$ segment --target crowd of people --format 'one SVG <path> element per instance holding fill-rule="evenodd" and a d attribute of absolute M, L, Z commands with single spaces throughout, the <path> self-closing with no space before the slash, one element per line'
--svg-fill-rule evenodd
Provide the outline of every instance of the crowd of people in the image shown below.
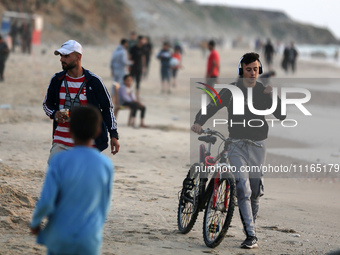
<path fill-rule="evenodd" d="M 31 54 L 32 36 L 32 20 L 28 20 L 12 18 L 10 24 L 9 33 L 4 35 L 0 35 L 0 82 L 3 82 L 5 78 L 4 74 L 5 70 L 6 62 L 11 52 L 15 52 L 18 45 L 21 49 L 21 53 Z"/>
<path fill-rule="evenodd" d="M 45 183 L 31 221 L 31 231 L 38 236 L 38 242 L 47 246 L 50 254 L 82 252 L 78 254 L 98 254 L 100 249 L 102 230 L 110 205 L 110 198 L 112 190 L 113 168 L 111 160 L 99 153 L 110 145 L 112 155 L 119 152 L 120 146 L 116 118 L 113 109 L 113 104 L 130 108 L 129 126 L 135 127 L 137 111 L 140 111 L 140 128 L 148 127 L 145 123 L 146 106 L 141 102 L 142 83 L 148 76 L 153 55 L 154 47 L 150 38 L 131 31 L 129 39 L 123 38 L 113 52 L 110 63 L 111 72 L 114 85 L 110 95 L 99 77 L 81 65 L 83 51 L 81 44 L 73 40 L 66 41 L 54 54 L 59 56 L 63 71 L 52 76 L 43 104 L 46 115 L 53 120 L 53 137 Z M 264 74 L 259 54 L 253 52 L 244 54 L 239 61 L 238 70 L 239 76 L 235 85 L 242 91 L 254 89 L 254 101 L 264 109 L 269 109 L 273 101 L 272 86 L 258 80 L 262 73 L 262 78 L 268 78 L 276 74 L 273 68 L 273 57 L 276 51 L 270 39 L 263 46 L 264 59 L 269 72 Z M 259 206 L 259 200 L 263 193 L 263 176 L 259 174 L 253 176 L 239 171 L 235 173 L 238 204 L 246 238 L 241 245 L 242 248 L 256 248 L 258 239 L 256 235 L 255 222 Z M 251 139 L 264 145 L 260 149 L 242 145 L 234 148 L 230 162 L 238 169 L 245 165 L 263 165 L 266 154 L 264 141 L 268 135 L 268 128 L 265 124 L 263 129 L 228 127 L 231 139 Z M 160 50 L 154 57 L 160 61 L 160 89 L 162 94 L 170 94 L 172 88 L 176 87 L 178 70 L 182 67 L 183 49 L 179 42 L 164 41 Z M 198 111 L 191 130 L 200 134 L 206 121 L 224 106 L 228 108 L 228 118 L 239 118 L 230 107 L 232 99 L 230 91 L 223 89 L 219 94 L 223 102 L 220 106 L 209 102 L 206 115 Z M 220 55 L 216 48 L 216 40 L 207 41 L 208 53 L 205 78 L 208 85 L 213 88 L 220 76 Z M 282 66 L 287 73 L 289 69 L 295 73 L 298 53 L 292 43 L 284 49 Z M 3 81 L 4 63 L 10 51 L 0 36 L 0 77 Z M 273 115 L 280 120 L 285 120 L 278 107 Z M 50 219 L 44 229 L 40 229 L 41 221 L 46 216 Z M 247 112 L 240 117 L 248 120 L 255 117 Z M 92 189 L 89 194 L 87 186 L 90 181 Z M 77 180 L 73 186 L 74 176 L 81 176 Z M 266 123 L 263 116 L 256 117 Z M 71 221 L 78 218 L 76 225 Z M 60 185 L 60 183 L 69 183 L 69 185 Z M 83 230 L 80 234 L 79 229 Z"/>
<path fill-rule="evenodd" d="M 273 63 L 274 55 L 279 53 L 281 50 L 281 44 L 279 43 L 278 42 L 275 46 L 272 42 L 270 38 L 268 38 L 265 44 L 259 39 L 258 38 L 255 42 L 255 50 L 259 52 L 263 52 L 267 69 L 271 72 L 275 72 L 273 69 Z M 282 51 L 282 55 L 281 66 L 285 73 L 289 73 L 289 71 L 290 71 L 295 74 L 296 68 L 296 63 L 298 55 L 298 52 L 293 42 L 290 43 L 285 45 Z"/>
<path fill-rule="evenodd" d="M 135 118 L 137 109 L 141 111 L 141 122 L 140 127 L 147 127 L 144 122 L 144 119 L 146 108 L 141 101 L 141 84 L 143 80 L 147 79 L 150 69 L 150 63 L 152 59 L 154 46 L 149 36 L 138 35 L 134 31 L 130 33 L 130 39 L 122 38 L 120 44 L 113 52 L 110 63 L 111 72 L 113 80 L 113 86 L 111 92 L 112 98 L 116 108 L 115 112 L 117 115 L 120 105 L 131 109 L 128 125 L 134 127 L 135 127 Z M 176 79 L 178 71 L 182 66 L 182 56 L 183 50 L 178 41 L 174 43 L 172 51 L 170 42 L 164 40 L 161 50 L 157 53 L 156 58 L 160 61 L 161 93 L 171 94 L 171 88 L 177 86 L 177 79 Z"/>
<path fill-rule="evenodd" d="M 48 161 L 48 169 L 40 199 L 37 203 L 30 226 L 32 233 L 38 235 L 38 242 L 47 246 L 49 254 L 69 253 L 80 254 L 99 254 L 102 237 L 102 230 L 110 205 L 110 198 L 112 190 L 113 168 L 110 160 L 98 152 L 107 148 L 109 142 L 113 156 L 118 153 L 120 146 L 116 120 L 110 95 L 99 77 L 83 67 L 81 63 L 83 53 L 82 44 L 70 39 L 54 52 L 60 59 L 62 71 L 52 76 L 43 104 L 46 115 L 53 120 L 53 140 Z M 140 100 L 141 79 L 146 76 L 146 52 L 152 53 L 152 44 L 149 51 L 144 50 L 145 37 L 132 34 L 129 40 L 123 39 L 113 53 L 111 61 L 111 72 L 116 85 L 114 91 L 121 105 L 131 109 L 129 125 L 135 126 L 135 120 L 138 109 L 141 117 L 140 127 L 147 127 L 144 122 L 146 107 Z M 252 176 L 238 170 L 235 174 L 238 204 L 246 238 L 241 245 L 242 248 L 256 248 L 258 239 L 256 235 L 255 224 L 260 198 L 263 194 L 263 177 L 261 173 Z M 242 91 L 249 89 L 255 90 L 254 99 L 261 109 L 268 109 L 272 105 L 273 89 L 271 85 L 264 85 L 257 80 L 263 69 L 258 53 L 247 53 L 241 57 L 238 68 L 239 77 L 235 85 Z M 228 125 L 230 139 L 250 139 L 262 144 L 263 148 L 244 147 L 241 143 L 240 147 L 236 144 L 230 159 L 232 165 L 239 169 L 245 165 L 263 165 L 266 153 L 264 143 L 268 135 L 267 125 L 260 130 L 253 127 L 238 128 Z M 218 94 L 223 100 L 223 105 L 208 103 L 206 115 L 198 112 L 191 130 L 200 134 L 206 121 L 224 106 L 228 108 L 229 119 L 243 117 L 248 120 L 255 117 L 247 111 L 243 116 L 235 115 L 230 107 L 232 99 L 229 91 L 225 89 Z M 161 63 L 160 68 L 163 94 L 170 91 L 170 79 L 174 74 L 171 62 L 175 54 L 181 55 L 182 49 L 178 46 L 171 53 L 169 42 L 164 42 L 157 56 Z M 220 57 L 214 40 L 209 40 L 208 47 L 210 53 L 207 59 L 206 78 L 212 88 L 220 75 Z M 279 106 L 273 115 L 282 121 L 286 117 L 280 114 Z M 41 221 L 48 216 L 47 225 L 41 230 Z M 87 185 L 91 182 L 92 189 L 89 195 Z M 133 90 L 133 81 L 137 91 L 137 96 Z M 71 224 L 74 218 L 78 219 L 76 224 Z M 176 66 L 180 65 L 181 61 L 177 58 Z M 255 116 L 264 121 L 264 116 Z M 76 176 L 82 176 L 75 181 Z"/>
<path fill-rule="evenodd" d="M 31 54 L 32 42 L 32 20 L 27 20 L 17 19 L 13 18 L 11 21 L 11 25 L 10 29 L 9 34 L 11 38 L 11 52 L 15 52 L 18 45 L 22 53 L 24 53 Z"/>

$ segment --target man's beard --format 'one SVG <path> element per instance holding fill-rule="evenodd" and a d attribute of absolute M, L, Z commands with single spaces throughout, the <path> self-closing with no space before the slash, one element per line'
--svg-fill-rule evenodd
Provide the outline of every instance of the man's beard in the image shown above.
<path fill-rule="evenodd" d="M 67 66 L 63 65 L 62 66 L 63 70 L 66 71 L 70 70 L 76 67 L 76 65 L 75 61 L 73 62 L 72 62 L 66 65 Z"/>

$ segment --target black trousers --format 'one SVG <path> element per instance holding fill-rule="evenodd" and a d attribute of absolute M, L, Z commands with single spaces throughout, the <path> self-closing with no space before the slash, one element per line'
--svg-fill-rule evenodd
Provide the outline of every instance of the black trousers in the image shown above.
<path fill-rule="evenodd" d="M 131 73 L 131 76 L 135 79 L 136 83 L 136 89 L 139 90 L 140 86 L 141 79 L 142 75 L 142 69 L 138 70 L 140 69 L 132 69 L 130 75 Z"/>
<path fill-rule="evenodd" d="M 1 80 L 5 77 L 3 75 L 4 73 L 5 65 L 5 61 L 0 61 L 0 78 Z"/>
<path fill-rule="evenodd" d="M 145 115 L 146 107 L 143 105 L 139 104 L 136 102 L 126 102 L 122 105 L 125 106 L 126 106 L 130 108 L 132 112 L 131 111 L 131 116 L 134 117 L 136 117 L 137 110 L 140 110 L 141 112 L 141 118 L 143 119 Z"/>

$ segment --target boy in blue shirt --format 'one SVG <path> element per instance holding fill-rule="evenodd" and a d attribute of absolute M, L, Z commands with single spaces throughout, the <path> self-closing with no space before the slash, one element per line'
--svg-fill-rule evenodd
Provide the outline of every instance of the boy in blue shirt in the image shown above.
<path fill-rule="evenodd" d="M 71 114 L 70 127 L 70 131 L 75 143 L 75 147 L 68 151 L 64 151 L 57 154 L 51 159 L 48 169 L 40 198 L 36 206 L 30 227 L 33 234 L 38 235 L 37 239 L 37 243 L 46 245 L 48 250 L 48 254 L 69 254 L 94 255 L 99 254 L 102 240 L 102 231 L 105 220 L 110 207 L 111 195 L 112 195 L 113 167 L 110 159 L 100 153 L 97 149 L 93 147 L 93 140 L 101 131 L 101 125 L 102 119 L 98 109 L 91 106 L 83 106 L 74 109 Z M 40 228 L 41 221 L 45 216 L 49 219 L 44 229 Z"/>

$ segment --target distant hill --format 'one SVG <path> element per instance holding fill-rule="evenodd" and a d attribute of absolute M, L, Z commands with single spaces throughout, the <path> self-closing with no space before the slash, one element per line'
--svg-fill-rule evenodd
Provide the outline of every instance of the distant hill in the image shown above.
<path fill-rule="evenodd" d="M 14 0 L 1 0 L 0 5 L 0 15 L 4 10 L 33 13 L 42 15 L 44 19 L 44 28 L 42 32 L 42 41 L 48 43 L 59 42 L 72 38 L 80 41 L 85 44 L 98 44 L 117 43 L 125 31 L 129 31 L 135 27 L 135 22 L 128 7 L 123 0 Z"/>
<path fill-rule="evenodd" d="M 283 12 L 236 8 L 224 6 L 216 6 L 200 5 L 193 3 L 185 3 L 181 4 L 171 0 L 45 0 L 1 0 L 0 5 L 0 13 L 6 10 L 27 12 L 41 14 L 44 18 L 44 29 L 42 35 L 42 40 L 47 43 L 63 41 L 70 38 L 76 39 L 86 44 L 98 44 L 117 43 L 122 36 L 127 37 L 130 31 L 135 30 L 139 33 L 145 34 L 158 39 L 168 37 L 181 39 L 185 38 L 192 39 L 210 38 L 212 37 L 229 40 L 239 38 L 254 39 L 258 37 L 264 39 L 268 37 L 286 42 L 293 40 L 298 43 L 313 43 L 317 44 L 336 43 L 336 39 L 328 29 L 300 23 L 294 21 Z"/>
<path fill-rule="evenodd" d="M 179 3 L 168 0 L 124 0 L 129 5 L 139 30 L 144 33 L 159 37 L 166 36 L 183 38 L 184 37 L 215 37 L 220 38 L 235 39 L 239 37 L 248 38 L 262 37 L 264 39 L 268 37 L 284 41 L 294 41 L 300 43 L 313 43 L 318 44 L 337 43 L 336 39 L 328 29 L 317 27 L 311 25 L 299 23 L 294 21 L 283 12 L 238 8 L 223 6 L 199 5 L 195 3 Z"/>

